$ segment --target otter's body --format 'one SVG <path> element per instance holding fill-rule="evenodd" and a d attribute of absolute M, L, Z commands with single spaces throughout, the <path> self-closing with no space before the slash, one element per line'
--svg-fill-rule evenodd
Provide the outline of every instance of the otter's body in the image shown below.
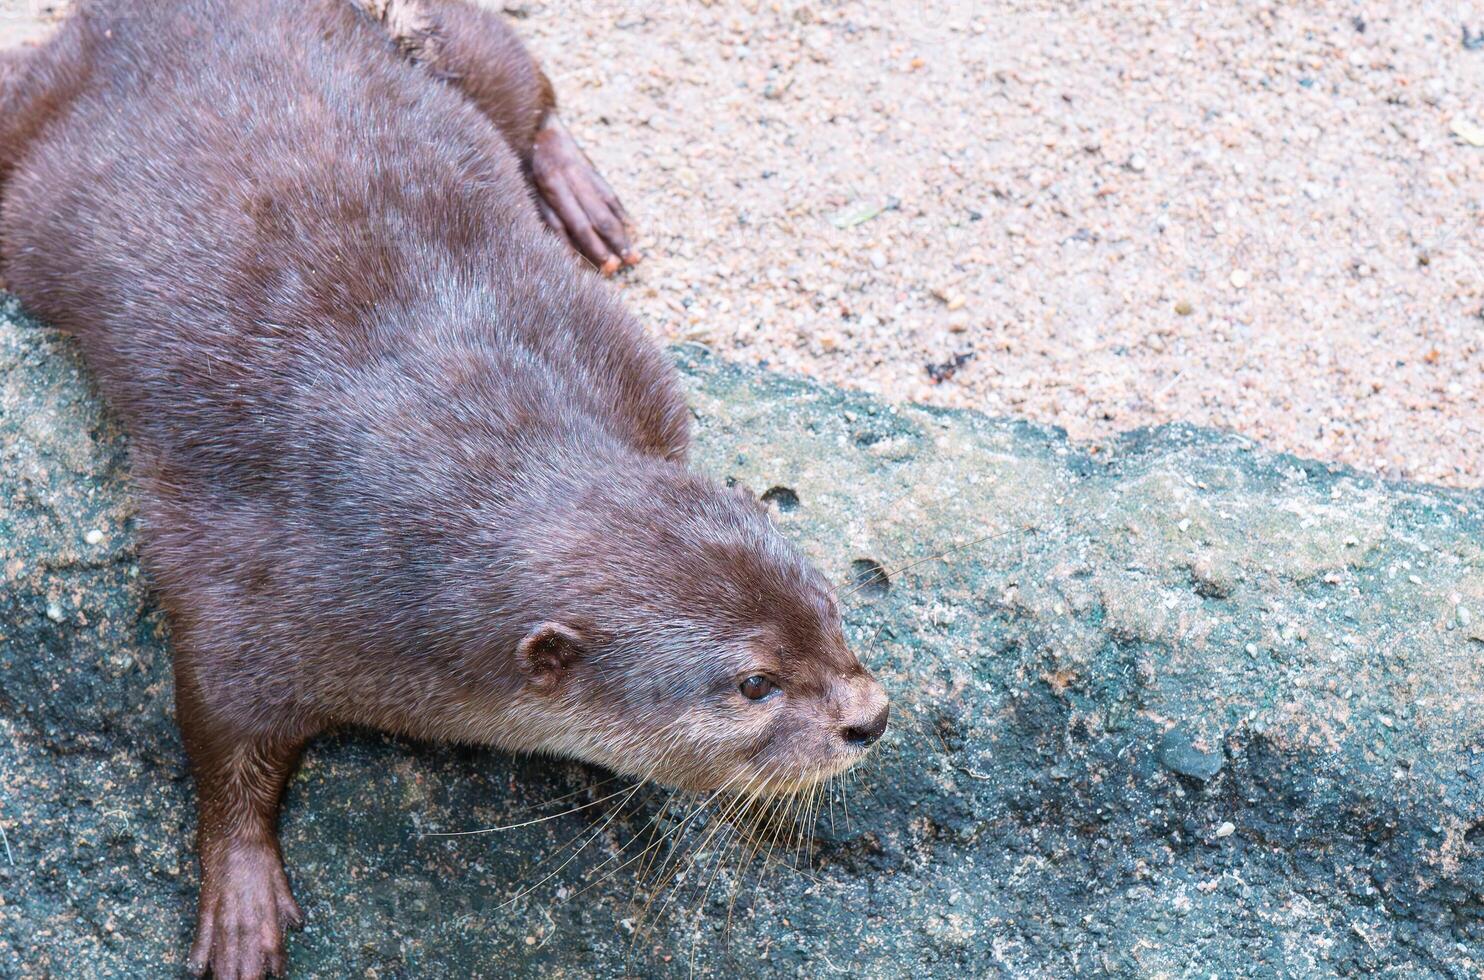
<path fill-rule="evenodd" d="M 151 573 L 170 607 L 179 647 L 213 663 L 204 694 L 248 720 L 264 717 L 265 700 L 425 735 L 458 700 L 458 656 L 460 623 L 478 609 L 480 635 L 496 642 L 480 596 L 466 594 L 452 561 L 509 562 L 524 510 L 595 467 L 684 457 L 688 417 L 671 368 L 610 294 L 542 226 L 517 157 L 488 118 L 414 65 L 380 54 L 386 39 L 348 7 L 292 0 L 153 2 L 117 3 L 67 24 L 90 47 L 81 94 L 49 124 L 5 187 L 0 233 L 9 283 L 36 314 L 77 335 L 109 401 L 130 429 Z M 397 692 L 386 706 L 340 705 L 337 676 L 348 663 L 361 675 L 374 665 Z M 287 690 L 261 688 L 264 661 L 289 665 L 301 678 Z M 408 686 L 452 705 L 405 703 Z"/>
<path fill-rule="evenodd" d="M 448 0 L 119 0 L 85 6 L 46 48 L 0 62 L 0 251 L 9 285 L 35 313 L 76 334 L 104 392 L 130 430 L 145 561 L 172 622 L 178 716 L 198 781 L 203 894 L 193 968 L 249 977 L 281 966 L 280 929 L 299 920 L 278 856 L 274 823 L 280 790 L 306 738 L 337 723 L 571 755 L 679 785 L 798 784 L 848 764 L 885 699 L 843 643 L 831 591 L 750 502 L 685 470 L 688 416 L 671 367 L 604 286 L 541 223 L 611 193 L 552 125 L 550 87 L 502 23 Z M 593 221 L 628 256 L 606 211 Z"/>

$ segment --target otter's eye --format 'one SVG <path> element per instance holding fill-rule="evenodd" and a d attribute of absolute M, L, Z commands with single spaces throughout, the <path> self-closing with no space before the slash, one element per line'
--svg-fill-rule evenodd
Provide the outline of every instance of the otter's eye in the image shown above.
<path fill-rule="evenodd" d="M 778 688 L 770 678 L 760 674 L 747 677 L 739 685 L 739 691 L 750 700 L 757 701 L 766 697 Z"/>

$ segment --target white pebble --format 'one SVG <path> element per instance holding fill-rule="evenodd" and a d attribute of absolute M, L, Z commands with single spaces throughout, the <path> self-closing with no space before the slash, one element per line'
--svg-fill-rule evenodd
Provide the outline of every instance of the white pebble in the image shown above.
<path fill-rule="evenodd" d="M 1235 827 L 1232 822 L 1228 821 L 1223 823 L 1216 829 L 1215 836 L 1218 838 L 1224 838 L 1232 835 L 1235 831 Z"/>
<path fill-rule="evenodd" d="M 90 545 L 98 545 L 103 539 L 103 532 L 98 529 L 90 529 L 85 533 L 84 538 L 85 542 Z"/>

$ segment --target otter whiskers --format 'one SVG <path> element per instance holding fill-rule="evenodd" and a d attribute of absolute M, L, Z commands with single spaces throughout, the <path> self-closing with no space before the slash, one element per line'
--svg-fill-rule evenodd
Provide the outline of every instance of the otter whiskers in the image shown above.
<path fill-rule="evenodd" d="M 588 835 L 587 839 L 568 856 L 562 863 L 531 886 L 522 890 L 497 908 L 502 910 L 512 907 L 516 902 L 530 894 L 562 871 L 585 850 L 592 842 L 598 838 L 621 812 L 623 807 L 645 783 L 641 782 L 633 785 L 607 817 L 601 820 L 595 831 L 587 835 L 593 824 L 578 837 Z"/>
<path fill-rule="evenodd" d="M 437 832 L 430 831 L 421 833 L 420 837 L 449 837 L 472 836 L 510 831 L 557 819 L 602 803 L 631 791 L 628 786 L 602 797 L 557 813 L 517 823 L 463 831 Z"/>
<path fill-rule="evenodd" d="M 630 933 L 627 961 L 632 971 L 640 950 L 672 912 L 693 924 L 688 961 L 694 974 L 701 951 L 703 926 L 707 907 L 727 905 L 720 935 L 729 935 L 744 891 L 756 901 L 769 874 L 776 868 L 787 868 L 816 881 L 806 868 L 815 852 L 820 822 L 827 814 L 831 828 L 850 825 L 848 796 L 859 781 L 846 770 L 803 771 L 775 761 L 754 764 L 731 773 L 713 789 L 700 792 L 665 788 L 658 780 L 670 757 L 669 749 L 631 781 L 610 789 L 619 774 L 520 810 L 572 802 L 554 812 L 470 830 L 423 833 L 423 837 L 457 838 L 515 831 L 563 821 L 598 808 L 601 812 L 533 865 L 521 884 L 498 908 L 506 911 L 532 896 L 570 868 L 605 835 L 611 838 L 606 857 L 581 872 L 581 885 L 563 893 L 551 905 L 570 903 L 630 869 L 634 875 L 630 914 L 622 923 Z M 585 792 L 592 798 L 575 803 L 571 798 Z M 636 826 L 630 819 L 651 809 Z M 622 834 L 609 832 L 626 823 Z"/>
<path fill-rule="evenodd" d="M 650 897 L 637 919 L 634 931 L 634 943 L 643 933 L 643 925 L 648 919 L 649 912 L 661 892 L 667 892 L 666 901 L 659 907 L 662 915 L 674 895 L 667 888 L 693 865 L 694 856 L 705 848 L 726 825 L 726 821 L 719 817 L 712 822 L 703 839 L 687 856 L 693 859 L 682 865 L 680 856 L 673 853 L 662 860 L 658 874 L 659 880 Z M 678 840 L 681 834 L 712 802 L 732 788 L 747 773 L 738 772 L 725 782 L 722 786 L 688 814 L 686 818 L 664 835 L 660 842 L 666 839 Z M 643 881 L 645 876 L 641 874 L 639 881 Z"/>
<path fill-rule="evenodd" d="M 722 848 L 715 860 L 710 878 L 700 893 L 694 913 L 698 919 L 712 890 L 734 849 L 740 854 L 742 842 L 751 838 L 746 829 L 748 822 L 756 820 L 767 807 L 778 802 L 770 793 L 778 781 L 779 774 L 775 772 L 760 780 L 755 779 L 731 800 L 728 807 L 718 814 L 711 833 L 691 851 L 689 863 L 692 868 L 719 834 L 727 834 Z M 747 858 L 739 861 L 736 867 L 739 878 L 734 888 L 725 931 L 730 931 L 731 909 L 741 889 L 741 874 L 756 852 L 755 846 Z M 699 935 L 692 940 L 690 962 L 692 974 Z M 674 896 L 673 892 L 658 914 L 662 914 Z M 765 874 L 765 867 L 759 875 Z"/>
<path fill-rule="evenodd" d="M 586 838 L 562 863 L 535 883 L 521 890 L 499 908 L 507 908 L 530 894 L 564 869 L 594 841 L 601 836 L 623 811 L 624 807 L 640 789 L 655 782 L 654 774 L 661 771 L 669 760 L 672 749 L 662 754 L 648 773 L 632 785 L 615 806 L 607 818 L 596 821 L 538 863 L 537 870 L 546 862 L 553 859 L 581 839 Z M 674 799 L 677 791 L 671 791 L 670 800 Z M 620 847 L 619 854 L 626 847 L 627 843 Z M 646 800 L 653 798 L 652 793 Z"/>

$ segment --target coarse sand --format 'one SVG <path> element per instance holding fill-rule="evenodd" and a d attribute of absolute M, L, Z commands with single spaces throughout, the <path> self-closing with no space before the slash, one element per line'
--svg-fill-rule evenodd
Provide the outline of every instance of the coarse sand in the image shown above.
<path fill-rule="evenodd" d="M 1484 5 L 1449 2 L 1029 2 L 528 2 L 503 4 L 553 79 L 569 122 L 635 217 L 646 261 L 618 279 L 633 309 L 663 339 L 705 343 L 728 357 L 912 400 L 1051 422 L 1094 442 L 1130 428 L 1178 420 L 1236 430 L 1277 448 L 1392 476 L 1474 488 L 1484 483 Z M 36 38 L 56 3 L 0 0 L 0 43 Z"/>

